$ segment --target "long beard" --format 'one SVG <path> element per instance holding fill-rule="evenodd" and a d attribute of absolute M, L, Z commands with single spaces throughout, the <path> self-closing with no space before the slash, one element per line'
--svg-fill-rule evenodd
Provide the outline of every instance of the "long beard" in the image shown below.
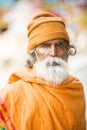
<path fill-rule="evenodd" d="M 43 61 L 37 61 L 34 65 L 34 66 L 36 70 L 37 76 L 44 79 L 49 82 L 56 83 L 54 84 L 59 84 L 65 81 L 67 78 L 68 73 L 67 68 L 67 62 L 66 62 L 63 60 L 59 58 L 55 57 L 48 57 Z"/>

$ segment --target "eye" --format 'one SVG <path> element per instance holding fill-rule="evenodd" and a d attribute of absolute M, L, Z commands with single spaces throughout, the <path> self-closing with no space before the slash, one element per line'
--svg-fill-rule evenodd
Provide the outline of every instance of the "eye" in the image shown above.
<path fill-rule="evenodd" d="M 63 42 L 58 42 L 57 44 L 56 42 L 56 47 L 62 48 L 66 48 L 65 47 Z"/>
<path fill-rule="evenodd" d="M 61 41 L 57 43 L 56 42 L 56 47 L 58 47 L 62 49 L 68 49 L 69 48 L 68 45 L 69 47 L 68 43 L 65 42 L 65 41 Z"/>
<path fill-rule="evenodd" d="M 43 48 L 50 47 L 50 43 L 45 43 L 41 44 L 40 48 Z"/>

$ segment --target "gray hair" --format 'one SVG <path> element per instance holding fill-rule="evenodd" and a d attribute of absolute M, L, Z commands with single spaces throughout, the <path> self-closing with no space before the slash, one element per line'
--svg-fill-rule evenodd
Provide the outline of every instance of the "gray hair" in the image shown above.
<path fill-rule="evenodd" d="M 36 53 L 35 49 L 34 49 L 30 51 L 29 51 L 27 55 L 28 55 L 28 57 L 26 61 L 26 66 L 30 68 L 32 68 L 34 64 L 37 60 Z"/>

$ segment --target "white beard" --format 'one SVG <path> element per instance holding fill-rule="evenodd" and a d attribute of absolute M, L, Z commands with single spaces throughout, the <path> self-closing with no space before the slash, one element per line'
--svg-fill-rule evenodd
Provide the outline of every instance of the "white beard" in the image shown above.
<path fill-rule="evenodd" d="M 67 68 L 67 62 L 66 62 L 63 60 L 59 58 L 55 57 L 48 57 L 44 60 L 42 61 L 37 61 L 34 65 L 34 66 L 36 70 L 37 76 L 42 78 L 49 82 L 52 82 L 56 84 L 59 84 L 65 81 L 67 78 L 68 73 Z"/>

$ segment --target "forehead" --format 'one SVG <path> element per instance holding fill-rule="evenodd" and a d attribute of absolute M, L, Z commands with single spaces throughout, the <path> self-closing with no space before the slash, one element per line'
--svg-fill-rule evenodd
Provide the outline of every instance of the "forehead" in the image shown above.
<path fill-rule="evenodd" d="M 61 41 L 62 42 L 66 40 L 62 39 L 52 39 L 54 40 L 50 40 L 45 42 L 44 43 L 56 43 Z M 42 43 L 42 44 L 43 44 L 43 43 Z"/>

